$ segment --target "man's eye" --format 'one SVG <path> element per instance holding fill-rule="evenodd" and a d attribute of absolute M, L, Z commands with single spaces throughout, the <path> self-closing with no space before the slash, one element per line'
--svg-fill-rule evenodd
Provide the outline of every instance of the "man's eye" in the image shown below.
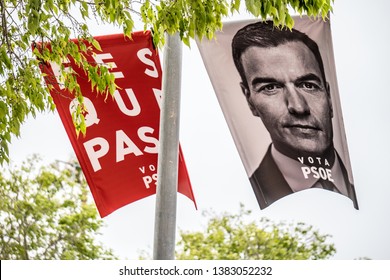
<path fill-rule="evenodd" d="M 318 85 L 314 83 L 310 82 L 304 82 L 300 84 L 299 87 L 300 87 L 307 90 L 318 90 L 322 88 Z"/>
<path fill-rule="evenodd" d="M 273 94 L 277 92 L 278 92 L 278 90 L 282 88 L 280 85 L 276 84 L 266 84 L 268 85 L 264 85 L 260 87 L 258 91 L 261 93 L 268 94 Z"/>

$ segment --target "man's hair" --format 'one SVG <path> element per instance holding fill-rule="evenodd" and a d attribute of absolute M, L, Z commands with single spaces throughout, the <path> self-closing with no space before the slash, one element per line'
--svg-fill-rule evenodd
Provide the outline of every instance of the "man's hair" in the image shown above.
<path fill-rule="evenodd" d="M 247 48 L 252 46 L 266 48 L 276 47 L 289 42 L 302 42 L 309 48 L 314 55 L 318 63 L 324 83 L 326 83 L 325 73 L 322 59 L 317 43 L 315 42 L 305 34 L 295 29 L 290 30 L 285 28 L 274 27 L 273 22 L 271 21 L 260 21 L 241 28 L 235 35 L 232 41 L 232 53 L 234 62 L 237 69 L 245 86 L 248 87 L 248 86 L 243 67 L 241 57 Z"/>

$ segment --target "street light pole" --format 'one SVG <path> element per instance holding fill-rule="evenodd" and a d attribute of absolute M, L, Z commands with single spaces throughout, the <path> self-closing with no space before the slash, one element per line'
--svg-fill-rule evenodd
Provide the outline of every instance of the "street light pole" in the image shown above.
<path fill-rule="evenodd" d="M 156 197 L 155 228 L 154 235 L 154 247 L 153 258 L 156 260 L 174 260 L 175 244 L 176 222 L 178 168 L 179 132 L 180 110 L 181 74 L 182 62 L 182 44 L 178 33 L 172 35 L 166 34 L 166 43 L 164 48 L 162 94 L 160 121 L 159 149 L 158 164 L 158 175 Z"/>

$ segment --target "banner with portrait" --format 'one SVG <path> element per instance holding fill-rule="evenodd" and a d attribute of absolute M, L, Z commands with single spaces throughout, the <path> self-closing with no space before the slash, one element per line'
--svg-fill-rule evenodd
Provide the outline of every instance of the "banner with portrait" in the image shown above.
<path fill-rule="evenodd" d="M 114 74 L 117 87 L 113 96 L 106 96 L 98 93 L 92 89 L 91 83 L 85 73 L 70 59 L 64 62 L 65 68 L 70 67 L 77 73 L 77 79 L 84 98 L 83 103 L 86 109 L 85 122 L 87 129 L 86 135 L 77 135 L 73 122 L 72 117 L 77 107 L 78 101 L 71 92 L 65 89 L 59 78 L 60 65 L 53 63 L 42 64 L 41 69 L 46 75 L 45 80 L 50 86 L 50 92 L 91 191 L 101 217 L 106 216 L 119 208 L 128 204 L 156 193 L 157 173 L 157 163 L 159 140 L 159 128 L 162 74 L 158 52 L 153 45 L 150 31 L 145 32 L 134 32 L 131 39 L 119 34 L 95 37 L 101 46 L 101 51 L 93 47 L 93 51 L 84 54 L 92 64 L 99 64 L 106 65 L 110 72 Z M 178 179 L 178 191 L 188 197 L 195 202 L 183 155 L 180 148 L 179 154 Z"/>
<path fill-rule="evenodd" d="M 224 23 L 223 30 L 217 33 L 215 39 L 196 41 L 217 97 L 260 207 L 262 210 L 282 198 L 296 192 L 312 188 L 317 188 L 333 191 L 349 197 L 353 202 L 354 208 L 358 208 L 342 115 L 336 75 L 331 33 L 330 22 L 303 16 L 294 18 L 295 24 L 293 30 L 275 27 L 271 21 L 248 20 Z"/>

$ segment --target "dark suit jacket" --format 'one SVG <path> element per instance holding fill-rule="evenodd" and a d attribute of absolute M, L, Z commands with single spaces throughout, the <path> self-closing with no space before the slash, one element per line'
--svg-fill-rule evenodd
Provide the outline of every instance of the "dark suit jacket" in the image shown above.
<path fill-rule="evenodd" d="M 268 150 L 259 166 L 252 175 L 249 179 L 261 209 L 265 208 L 277 200 L 285 196 L 293 193 L 293 192 L 286 180 L 284 178 L 281 172 L 277 166 L 271 154 L 271 146 L 269 146 Z M 358 205 L 355 192 L 354 185 L 349 182 L 348 175 L 344 165 L 341 160 L 337 154 L 343 174 L 343 176 L 347 187 L 348 193 L 348 197 L 353 201 L 355 209 L 358 209 Z"/>

